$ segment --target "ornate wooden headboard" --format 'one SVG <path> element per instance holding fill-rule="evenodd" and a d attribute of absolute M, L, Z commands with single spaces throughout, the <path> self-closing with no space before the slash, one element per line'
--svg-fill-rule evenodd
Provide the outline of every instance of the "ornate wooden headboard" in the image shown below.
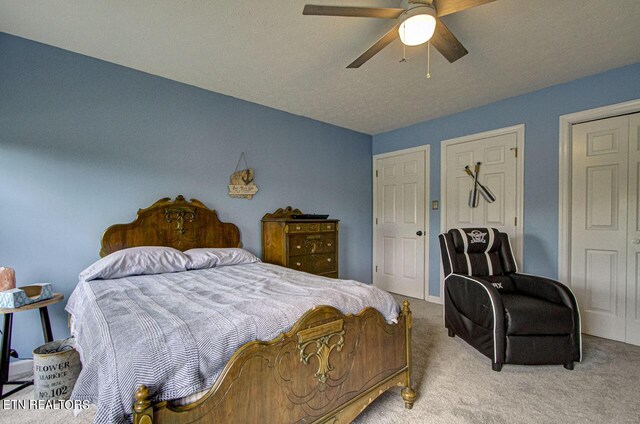
<path fill-rule="evenodd" d="M 170 198 L 160 199 L 148 208 L 139 210 L 136 218 L 133 222 L 126 224 L 117 224 L 108 228 L 103 235 L 100 255 L 104 256 L 121 249 L 140 246 L 168 246 L 184 251 L 192 248 L 205 247 L 240 247 L 240 235 L 238 227 L 234 224 L 221 222 L 218 218 L 216 211 L 208 208 L 201 202 L 195 199 L 188 201 L 180 194 L 173 202 Z"/>

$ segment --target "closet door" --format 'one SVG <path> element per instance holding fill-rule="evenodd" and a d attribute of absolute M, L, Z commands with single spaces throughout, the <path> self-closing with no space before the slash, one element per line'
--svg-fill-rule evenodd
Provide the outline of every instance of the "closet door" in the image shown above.
<path fill-rule="evenodd" d="M 444 217 L 446 229 L 466 227 L 493 227 L 508 234 L 516 252 L 520 251 L 519 247 L 521 242 L 516 231 L 517 201 L 518 195 L 516 150 L 517 144 L 517 132 L 509 133 L 446 146 L 446 213 Z M 481 162 L 479 181 L 490 189 L 497 199 L 492 203 L 488 203 L 481 195 L 478 207 L 472 209 L 469 205 L 469 198 L 474 182 L 465 172 L 465 166 L 469 166 L 472 171 L 476 162 Z"/>
<path fill-rule="evenodd" d="M 578 299 L 581 310 L 583 332 L 598 336 L 625 342 L 626 310 L 627 257 L 629 244 L 627 240 L 628 212 L 627 192 L 628 188 L 629 120 L 627 116 L 622 116 L 574 125 L 572 129 L 572 189 L 571 286 Z"/>
<path fill-rule="evenodd" d="M 628 239 L 629 237 L 627 260 L 626 336 L 625 341 L 640 346 L 640 198 L 639 194 L 640 186 L 640 113 L 629 116 L 629 186 L 628 190 L 629 212 L 628 226 L 629 230 Z"/>

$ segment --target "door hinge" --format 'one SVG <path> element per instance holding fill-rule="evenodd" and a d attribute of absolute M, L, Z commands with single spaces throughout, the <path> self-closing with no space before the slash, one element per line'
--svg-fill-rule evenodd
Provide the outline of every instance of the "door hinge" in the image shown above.
<path fill-rule="evenodd" d="M 510 150 L 514 151 L 515 158 L 519 157 L 518 156 L 518 149 L 517 147 L 515 148 L 511 148 Z"/>
<path fill-rule="evenodd" d="M 376 225 L 378 225 L 378 218 L 376 218 L 375 223 L 376 221 Z"/>
<path fill-rule="evenodd" d="M 517 217 L 514 217 L 514 225 L 517 226 Z"/>
<path fill-rule="evenodd" d="M 378 170 L 376 170 L 375 175 L 377 178 L 378 176 Z"/>
<path fill-rule="evenodd" d="M 378 266 L 375 266 L 375 272 L 378 272 Z"/>

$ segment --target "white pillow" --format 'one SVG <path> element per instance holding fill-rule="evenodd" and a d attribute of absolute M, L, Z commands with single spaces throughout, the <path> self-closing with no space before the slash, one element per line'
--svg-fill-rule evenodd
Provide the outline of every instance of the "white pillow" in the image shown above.
<path fill-rule="evenodd" d="M 192 270 L 210 268 L 231 265 L 247 264 L 261 261 L 255 255 L 241 248 L 195 248 L 183 252 L 189 259 L 188 269 Z"/>
<path fill-rule="evenodd" d="M 186 271 L 189 259 L 185 254 L 178 250 L 170 247 L 148 246 L 123 249 L 110 254 L 94 263 L 80 273 L 79 277 L 81 281 L 88 281 L 98 279 L 115 279 L 135 275 L 156 274 Z"/>

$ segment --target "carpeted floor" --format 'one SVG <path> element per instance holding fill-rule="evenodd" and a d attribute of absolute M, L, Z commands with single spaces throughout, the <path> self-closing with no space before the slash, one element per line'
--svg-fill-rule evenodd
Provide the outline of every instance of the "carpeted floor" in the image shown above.
<path fill-rule="evenodd" d="M 381 396 L 355 421 L 359 424 L 370 423 L 576 423 L 640 423 L 640 347 L 588 336 L 584 336 L 584 361 L 576 365 L 575 371 L 567 371 L 561 366 L 506 366 L 498 373 L 491 370 L 490 361 L 457 338 L 448 338 L 442 323 L 442 306 L 414 300 L 412 306 L 414 317 L 414 382 L 419 396 L 412 410 L 405 410 L 398 391 L 391 391 Z M 94 414 L 91 408 L 76 417 L 69 411 L 34 411 L 0 410 L 0 423 L 16 423 L 89 424 Z M 14 399 L 30 399 L 34 389 L 30 388 L 10 397 Z"/>

